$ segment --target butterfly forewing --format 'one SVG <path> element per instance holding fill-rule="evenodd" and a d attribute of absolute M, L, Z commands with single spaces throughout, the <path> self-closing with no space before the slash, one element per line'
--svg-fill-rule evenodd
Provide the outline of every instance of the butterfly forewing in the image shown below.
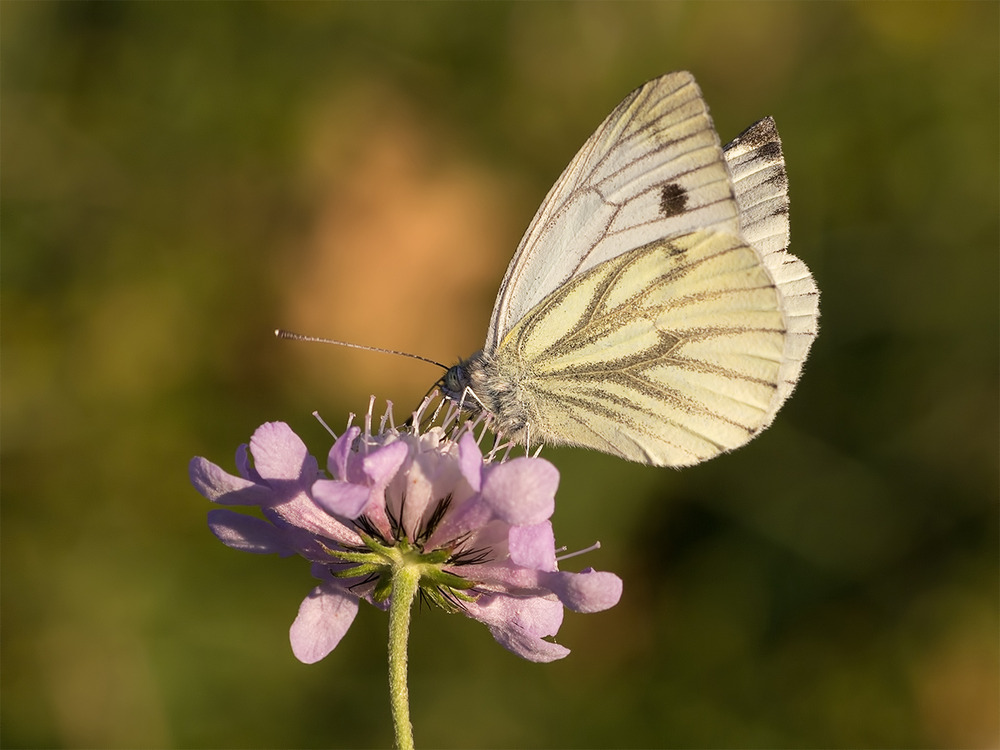
<path fill-rule="evenodd" d="M 757 122 L 724 147 L 724 155 L 731 174 L 739 209 L 740 231 L 745 240 L 766 257 L 776 252 L 784 252 L 788 249 L 789 236 L 787 179 L 780 141 L 773 119 L 769 117 Z"/>
<path fill-rule="evenodd" d="M 789 236 L 787 177 L 780 139 L 773 119 L 769 117 L 758 121 L 726 146 L 724 152 L 732 176 L 739 212 L 741 234 L 757 251 L 779 290 L 787 333 L 779 383 L 764 426 L 770 423 L 780 407 L 791 393 L 800 376 L 802 367 L 818 329 L 818 288 L 805 264 L 788 252 Z"/>
<path fill-rule="evenodd" d="M 731 234 L 698 231 L 670 241 L 659 241 L 605 262 L 560 287 L 532 310 L 502 341 L 488 372 L 490 379 L 517 381 L 532 441 L 583 445 L 631 459 L 661 465 L 689 465 L 746 442 L 760 429 L 776 387 L 783 346 L 783 325 L 777 292 L 753 249 Z M 500 413 L 498 427 L 505 427 Z"/>
<path fill-rule="evenodd" d="M 671 73 L 648 83 L 631 93 L 610 115 L 585 144 L 550 191 L 525 234 L 503 280 L 493 314 L 485 349 L 491 352 L 505 333 L 546 295 L 576 275 L 606 260 L 658 239 L 700 229 L 717 229 L 738 233 L 738 215 L 731 182 L 719 141 L 701 94 L 690 73 Z"/>

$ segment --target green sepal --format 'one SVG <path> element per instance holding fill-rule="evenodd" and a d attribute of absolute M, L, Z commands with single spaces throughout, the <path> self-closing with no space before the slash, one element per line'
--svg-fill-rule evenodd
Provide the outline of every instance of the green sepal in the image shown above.
<path fill-rule="evenodd" d="M 392 593 L 393 585 L 393 580 L 392 575 L 389 575 L 387 570 L 384 570 L 382 574 L 380 575 L 372 593 L 372 597 L 375 602 L 382 603 L 389 599 Z"/>
<path fill-rule="evenodd" d="M 393 546 L 386 546 L 377 541 L 372 537 L 359 531 L 359 534 L 365 546 L 374 552 L 384 557 L 388 557 L 392 555 Z M 403 543 L 397 543 L 394 549 L 398 549 Z"/>
<path fill-rule="evenodd" d="M 458 605 L 443 594 L 440 589 L 433 587 L 425 587 L 421 586 L 421 593 L 434 604 L 449 614 L 457 613 L 460 609 Z"/>
<path fill-rule="evenodd" d="M 433 567 L 425 567 L 421 572 L 421 586 L 424 587 L 425 583 L 434 586 L 462 590 L 470 589 L 474 587 L 476 583 L 455 574 Z"/>
<path fill-rule="evenodd" d="M 353 552 L 333 550 L 328 550 L 330 556 L 341 562 L 358 563 L 367 563 L 377 556 L 370 552 Z M 384 557 L 378 554 L 377 557 Z"/>
<path fill-rule="evenodd" d="M 440 565 L 448 562 L 451 557 L 452 551 L 449 549 L 442 548 L 426 553 L 421 554 L 420 558 L 423 563 L 431 565 Z"/>
<path fill-rule="evenodd" d="M 365 577 L 376 574 L 380 575 L 384 574 L 387 566 L 384 564 L 370 563 L 366 563 L 339 570 L 329 570 L 330 574 L 336 578 L 348 578 Z"/>

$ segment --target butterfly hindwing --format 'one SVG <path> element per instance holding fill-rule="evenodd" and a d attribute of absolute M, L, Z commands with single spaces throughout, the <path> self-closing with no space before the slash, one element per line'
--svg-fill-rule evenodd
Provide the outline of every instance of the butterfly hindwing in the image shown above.
<path fill-rule="evenodd" d="M 754 251 L 738 237 L 724 233 L 701 231 L 657 242 L 605 262 L 560 287 L 529 313 L 502 341 L 489 370 L 493 379 L 518 381 L 531 441 L 582 445 L 655 465 L 688 465 L 746 442 L 761 428 L 777 384 L 783 350 L 783 324 L 777 292 Z M 497 424 L 503 430 L 503 414 Z"/>

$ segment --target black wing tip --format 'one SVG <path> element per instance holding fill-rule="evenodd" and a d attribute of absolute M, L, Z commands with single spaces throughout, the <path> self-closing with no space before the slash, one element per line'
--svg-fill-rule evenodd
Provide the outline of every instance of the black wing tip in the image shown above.
<path fill-rule="evenodd" d="M 738 145 L 752 151 L 757 151 L 764 155 L 772 157 L 781 157 L 781 142 L 773 116 L 767 116 L 751 125 L 723 148 L 727 150 Z"/>

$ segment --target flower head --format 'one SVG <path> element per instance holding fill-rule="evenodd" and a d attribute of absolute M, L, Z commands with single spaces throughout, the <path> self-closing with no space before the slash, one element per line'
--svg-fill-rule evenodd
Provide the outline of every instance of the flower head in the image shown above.
<path fill-rule="evenodd" d="M 365 430 L 350 425 L 330 449 L 324 474 L 299 437 L 283 422 L 264 423 L 237 452 L 237 477 L 201 457 L 190 462 L 191 482 L 204 497 L 223 506 L 257 506 L 263 519 L 220 507 L 209 512 L 209 528 L 228 547 L 261 554 L 300 555 L 312 563 L 312 575 L 321 581 L 303 601 L 290 632 L 293 654 L 304 663 L 315 663 L 333 650 L 351 625 L 361 599 L 386 609 L 394 575 L 403 566 L 419 573 L 421 596 L 450 612 L 461 612 L 486 624 L 496 641 L 514 653 L 531 661 L 546 662 L 565 657 L 570 650 L 548 640 L 561 626 L 564 606 L 579 612 L 598 612 L 617 604 L 623 584 L 615 574 L 588 569 L 580 573 L 559 572 L 551 523 L 559 472 L 545 459 L 525 457 L 502 461 L 485 460 L 470 429 L 450 434 L 436 426 L 421 434 L 415 429 L 391 428 L 391 407 L 378 432 L 372 433 L 370 411 Z"/>

